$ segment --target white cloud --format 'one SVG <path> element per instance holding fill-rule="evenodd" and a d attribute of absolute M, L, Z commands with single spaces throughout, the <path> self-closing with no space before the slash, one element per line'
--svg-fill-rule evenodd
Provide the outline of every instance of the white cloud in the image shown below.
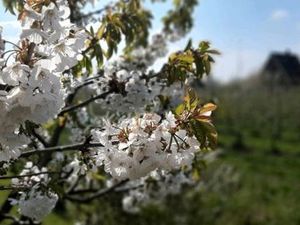
<path fill-rule="evenodd" d="M 21 27 L 20 22 L 18 21 L 1 21 L 0 23 L 0 27 L 1 26 L 4 28 L 13 28 L 20 29 Z"/>
<path fill-rule="evenodd" d="M 273 21 L 280 21 L 286 19 L 288 16 L 289 18 L 289 12 L 286 10 L 282 9 L 279 9 L 275 10 L 271 13 L 270 18 Z"/>

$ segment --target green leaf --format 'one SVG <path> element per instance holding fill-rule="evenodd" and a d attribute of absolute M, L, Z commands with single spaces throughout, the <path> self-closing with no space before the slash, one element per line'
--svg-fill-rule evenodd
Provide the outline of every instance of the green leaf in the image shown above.
<path fill-rule="evenodd" d="M 189 39 L 189 40 L 186 47 L 185 47 L 184 51 L 187 51 L 192 48 L 192 39 Z"/>
<path fill-rule="evenodd" d="M 84 60 L 84 63 L 85 67 L 89 74 L 92 74 L 93 70 L 92 62 L 90 58 L 86 56 L 85 56 L 83 60 Z"/>
<path fill-rule="evenodd" d="M 222 54 L 218 51 L 213 49 L 205 51 L 210 54 L 218 55 Z"/>
<path fill-rule="evenodd" d="M 96 173 L 90 173 L 90 174 L 93 179 L 101 181 L 105 181 L 106 179 L 106 177 L 100 174 Z"/>
<path fill-rule="evenodd" d="M 206 138 L 205 133 L 202 128 L 200 123 L 197 121 L 193 120 L 192 122 L 191 120 L 191 124 L 193 131 L 193 132 L 196 138 L 200 144 L 200 148 L 202 148 L 206 147 Z"/>
<path fill-rule="evenodd" d="M 99 44 L 95 46 L 95 51 L 97 63 L 97 64 L 100 69 L 103 64 L 104 59 L 103 58 L 103 54 L 102 49 L 100 45 L 101 44 Z"/>
<path fill-rule="evenodd" d="M 90 30 L 91 36 L 94 36 L 95 35 L 93 26 L 90 26 Z"/>
<path fill-rule="evenodd" d="M 213 149 L 217 147 L 217 133 L 214 126 L 211 123 L 207 122 L 200 122 L 196 120 L 192 120 L 191 122 L 192 128 L 194 132 L 195 137 L 196 137 L 200 144 L 200 147 L 203 148 L 209 147 Z"/>
<path fill-rule="evenodd" d="M 204 65 L 206 74 L 209 75 L 211 71 L 211 64 L 208 60 L 204 60 Z"/>
<path fill-rule="evenodd" d="M 186 63 L 191 64 L 194 62 L 194 57 L 191 55 L 178 55 L 176 58 L 176 59 Z"/>
<path fill-rule="evenodd" d="M 185 104 L 181 104 L 177 106 L 175 110 L 175 114 L 179 116 L 180 115 L 184 112 L 185 108 Z"/>
<path fill-rule="evenodd" d="M 201 43 L 200 41 L 199 47 L 201 52 L 203 53 L 209 49 L 210 47 L 210 43 L 206 41 L 202 41 Z"/>

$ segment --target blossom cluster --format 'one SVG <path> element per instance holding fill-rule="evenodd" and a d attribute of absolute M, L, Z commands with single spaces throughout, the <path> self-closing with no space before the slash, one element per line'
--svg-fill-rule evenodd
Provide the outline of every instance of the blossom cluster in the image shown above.
<path fill-rule="evenodd" d="M 13 49 L 5 51 L 3 43 L 8 43 L 0 37 L 1 52 L 0 93 L 0 110 L 1 116 L 0 121 L 1 125 L 0 132 L 0 161 L 7 161 L 17 158 L 20 154 L 19 149 L 28 143 L 29 139 L 21 132 L 20 127 L 24 122 L 29 121 L 38 124 L 44 123 L 55 117 L 64 105 L 64 99 L 65 93 L 60 78 L 65 70 L 72 68 L 80 58 L 80 53 L 84 46 L 86 36 L 84 32 L 73 25 L 69 20 L 70 10 L 65 0 L 59 0 L 54 2 L 50 1 L 46 3 L 42 1 L 27 1 L 19 16 L 22 24 L 22 31 L 19 43 L 13 45 Z M 11 60 L 10 56 L 14 56 L 14 60 Z M 12 53 L 6 58 L 7 53 Z"/>
<path fill-rule="evenodd" d="M 128 189 L 129 191 L 123 197 L 122 203 L 124 211 L 131 213 L 138 213 L 142 208 L 150 203 L 153 204 L 161 204 L 168 196 L 181 194 L 185 187 L 193 187 L 200 190 L 206 189 L 210 191 L 217 189 L 223 191 L 224 185 L 231 185 L 236 183 L 238 179 L 237 174 L 232 173 L 232 168 L 222 164 L 212 175 L 206 175 L 206 179 L 209 177 L 209 181 L 204 179 L 204 175 L 202 173 L 200 183 L 198 175 L 194 176 L 200 171 L 196 172 L 195 168 L 175 171 L 155 170 L 150 173 L 146 176 L 140 179 L 128 182 L 123 189 Z M 207 153 L 201 152 L 196 156 L 205 162 L 205 166 L 206 166 L 215 161 L 221 152 L 222 151 L 212 151 Z"/>
<path fill-rule="evenodd" d="M 125 113 L 144 112 L 146 108 L 151 107 L 153 109 L 157 107 L 159 102 L 158 96 L 165 85 L 166 81 L 162 79 L 158 79 L 154 72 L 149 70 L 158 58 L 163 57 L 167 53 L 165 40 L 162 36 L 157 34 L 152 36 L 152 42 L 146 48 L 140 47 L 132 51 L 129 58 L 118 58 L 115 61 L 104 64 L 104 73 L 99 79 L 95 80 L 94 84 L 89 87 L 99 95 L 108 91 L 110 92 L 105 98 L 96 100 L 103 109 L 113 112 Z"/>
<path fill-rule="evenodd" d="M 97 103 L 103 108 L 112 112 L 130 113 L 135 112 L 143 112 L 148 104 L 152 104 L 155 99 L 160 91 L 160 87 L 156 81 L 156 78 L 154 78 L 149 81 L 142 77 L 144 75 L 139 71 L 135 71 L 137 70 L 129 71 L 124 69 L 115 72 L 106 70 L 103 77 L 101 77 L 96 85 L 95 89 L 97 94 L 99 95 L 105 92 L 112 91 L 106 98 L 97 100 Z"/>
<path fill-rule="evenodd" d="M 22 194 L 18 201 L 19 211 L 21 214 L 27 217 L 31 218 L 36 221 L 39 222 L 53 210 L 58 200 L 58 195 L 53 192 L 50 191 L 46 192 L 38 191 L 34 188 L 27 193 L 22 192 Z"/>
<path fill-rule="evenodd" d="M 132 179 L 137 179 L 146 176 L 153 170 L 157 169 L 169 171 L 179 169 L 183 167 L 191 167 L 194 158 L 194 154 L 198 151 L 200 145 L 195 136 L 188 134 L 185 130 L 180 128 L 177 120 L 172 112 L 168 112 L 163 118 L 156 114 L 147 113 L 140 117 L 135 118 L 125 119 L 115 125 L 107 122 L 103 130 L 94 129 L 92 132 L 94 140 L 103 144 L 103 147 L 98 148 L 94 157 L 96 165 L 100 166 L 104 165 L 104 170 L 114 178 L 119 180 Z"/>

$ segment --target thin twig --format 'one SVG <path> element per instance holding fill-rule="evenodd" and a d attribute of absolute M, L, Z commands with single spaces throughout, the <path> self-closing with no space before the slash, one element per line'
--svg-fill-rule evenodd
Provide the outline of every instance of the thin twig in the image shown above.
<path fill-rule="evenodd" d="M 4 43 L 8 43 L 12 45 L 20 50 L 22 49 L 19 47 L 19 46 L 12 42 L 11 41 L 3 40 Z"/>
<path fill-rule="evenodd" d="M 114 191 L 119 187 L 123 185 L 128 182 L 128 180 L 124 180 L 113 186 L 108 188 L 102 189 L 95 193 L 90 195 L 91 196 L 85 197 L 80 197 L 76 196 L 66 195 L 65 198 L 71 201 L 72 201 L 80 203 L 88 203 L 93 200 L 104 196 Z"/>
<path fill-rule="evenodd" d="M 32 134 L 39 142 L 43 144 L 44 147 L 49 147 L 49 143 L 43 138 L 45 137 L 43 137 L 39 134 L 37 133 L 35 129 L 32 129 Z"/>
<path fill-rule="evenodd" d="M 41 172 L 32 174 L 20 175 L 4 176 L 0 176 L 0 180 L 10 179 L 17 178 L 22 178 L 35 176 L 47 174 L 58 174 L 61 172 L 53 172 L 49 171 L 47 172 Z"/>
<path fill-rule="evenodd" d="M 78 190 L 73 190 L 68 193 L 70 195 L 84 194 L 89 193 L 94 193 L 99 191 L 99 189 L 80 189 Z"/>
<path fill-rule="evenodd" d="M 21 187 L 7 186 L 0 186 L 0 191 L 14 191 L 27 190 L 31 188 L 28 187 Z"/>
<path fill-rule="evenodd" d="M 91 17 L 92 16 L 98 14 L 100 14 L 109 8 L 107 7 L 91 12 L 87 13 L 88 14 L 83 14 L 79 16 L 78 16 L 74 19 L 80 20 Z"/>
<path fill-rule="evenodd" d="M 81 149 L 81 150 L 85 150 L 89 148 L 99 147 L 103 147 L 104 146 L 100 143 L 89 143 L 83 142 L 83 143 L 68 145 L 52 147 L 47 148 L 43 149 L 39 149 L 35 150 L 27 151 L 23 153 L 22 153 L 20 157 L 28 157 L 35 154 L 44 154 L 58 152 L 71 151 Z"/>

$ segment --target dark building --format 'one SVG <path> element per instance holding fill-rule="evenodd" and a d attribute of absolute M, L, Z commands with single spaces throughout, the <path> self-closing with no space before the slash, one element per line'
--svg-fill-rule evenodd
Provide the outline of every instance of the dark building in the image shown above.
<path fill-rule="evenodd" d="M 283 86 L 300 85 L 300 64 L 299 60 L 297 56 L 289 52 L 285 52 L 287 53 L 273 53 L 268 60 L 265 65 L 262 71 L 261 75 L 263 80 L 267 85 L 276 86 Z"/>

